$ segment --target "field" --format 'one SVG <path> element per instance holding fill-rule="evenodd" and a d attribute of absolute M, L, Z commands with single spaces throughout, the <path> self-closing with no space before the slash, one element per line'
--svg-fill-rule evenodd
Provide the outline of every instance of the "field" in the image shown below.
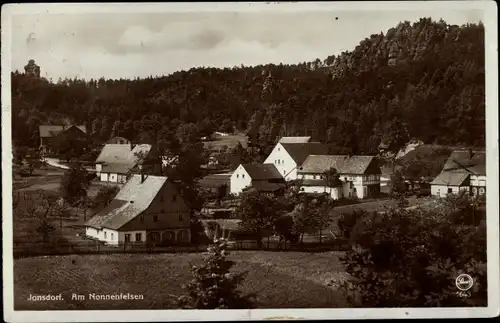
<path fill-rule="evenodd" d="M 215 140 L 205 142 L 204 145 L 206 148 L 214 150 L 220 150 L 222 147 L 233 148 L 239 144 L 240 142 L 244 149 L 245 148 L 246 148 L 248 143 L 248 139 L 245 135 L 239 134 L 234 134 L 236 135 L 218 136 L 214 139 Z"/>
<path fill-rule="evenodd" d="M 14 260 L 14 305 L 16 310 L 47 310 L 92 309 L 96 310 L 129 309 L 163 309 L 176 308 L 176 298 L 184 292 L 181 286 L 191 280 L 190 263 L 196 263 L 201 260 L 201 254 L 122 254 L 114 255 L 54 256 Z M 257 308 L 329 308 L 347 306 L 335 283 L 331 286 L 326 285 L 331 281 L 338 282 L 346 278 L 337 252 L 313 253 L 291 252 L 236 251 L 229 257 L 237 262 L 233 270 L 238 272 L 247 271 L 247 277 L 242 286 L 242 292 L 256 294 Z M 105 294 L 127 293 L 144 295 L 144 300 L 98 301 L 88 299 L 88 293 Z M 40 290 L 45 294 L 63 294 L 63 301 L 35 302 L 27 300 L 30 294 L 37 295 Z M 71 300 L 72 293 L 86 295 L 87 301 Z"/>

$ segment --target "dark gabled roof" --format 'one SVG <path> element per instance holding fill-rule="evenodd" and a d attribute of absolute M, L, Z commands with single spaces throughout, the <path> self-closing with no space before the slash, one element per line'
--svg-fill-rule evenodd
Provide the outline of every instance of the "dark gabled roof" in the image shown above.
<path fill-rule="evenodd" d="M 449 171 L 447 172 L 442 172 L 429 184 L 434 185 L 456 186 L 461 186 L 468 178 L 469 177 L 469 173 L 463 172 L 453 172 Z"/>
<path fill-rule="evenodd" d="M 486 153 L 483 151 L 472 151 L 472 159 L 471 154 L 468 150 L 454 150 L 450 155 L 448 159 L 443 168 L 443 172 L 456 171 L 462 172 L 466 172 L 470 174 L 481 175 L 486 175 Z"/>
<path fill-rule="evenodd" d="M 167 180 L 168 177 L 147 175 L 141 184 L 141 175 L 134 175 L 129 180 L 121 189 L 115 197 L 113 201 L 107 207 L 87 221 L 86 226 L 98 228 L 107 228 L 117 230 L 146 210 L 157 195 Z"/>
<path fill-rule="evenodd" d="M 265 192 L 273 192 L 277 191 L 286 187 L 286 184 L 282 183 L 275 183 L 263 181 L 258 181 L 254 183 L 253 182 L 250 188 L 248 189 L 254 189 L 258 191 Z"/>
<path fill-rule="evenodd" d="M 39 127 L 39 131 L 40 137 L 46 138 L 48 137 L 52 137 L 60 133 L 61 132 L 66 130 L 74 126 L 81 130 L 82 132 L 87 133 L 85 125 L 72 125 L 68 126 L 62 125 L 40 125 Z"/>
<path fill-rule="evenodd" d="M 250 176 L 252 180 L 262 180 L 281 179 L 282 176 L 274 164 L 243 164 L 241 165 Z"/>
<path fill-rule="evenodd" d="M 298 173 L 314 173 L 316 174 L 325 172 L 331 168 L 335 168 L 339 174 L 364 174 L 376 156 L 352 156 L 350 157 L 346 155 L 310 155 L 298 169 Z"/>
<path fill-rule="evenodd" d="M 313 155 L 322 155 L 328 153 L 328 147 L 322 143 L 316 142 L 308 142 L 304 143 L 280 143 L 287 152 L 296 163 L 297 165 L 301 165 L 305 161 L 308 156 Z"/>

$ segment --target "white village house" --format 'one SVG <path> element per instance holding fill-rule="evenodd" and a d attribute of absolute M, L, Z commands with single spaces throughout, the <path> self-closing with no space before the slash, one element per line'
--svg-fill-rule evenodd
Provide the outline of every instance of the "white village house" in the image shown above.
<path fill-rule="evenodd" d="M 133 145 L 129 143 L 124 144 L 106 144 L 97 158 L 95 163 L 96 165 L 96 173 L 99 181 L 113 183 L 125 183 L 132 170 L 136 168 L 140 159 L 138 155 L 146 156 L 151 150 L 151 145 L 145 144 Z"/>
<path fill-rule="evenodd" d="M 308 193 L 329 193 L 333 199 L 337 199 L 345 197 L 354 197 L 362 199 L 369 197 L 377 197 L 380 193 L 380 180 L 381 170 L 377 159 L 373 156 L 323 155 L 310 155 L 298 169 L 298 179 L 301 180 L 301 191 Z M 327 178 L 326 174 L 333 167 L 339 175 L 336 181 Z"/>
<path fill-rule="evenodd" d="M 283 137 L 276 145 L 264 162 L 264 164 L 274 164 L 283 178 L 284 178 L 288 181 L 297 179 L 297 169 L 305 160 L 310 155 L 321 155 L 329 153 L 326 145 L 318 142 L 309 142 L 310 137 Z"/>
<path fill-rule="evenodd" d="M 239 195 L 246 189 L 251 187 L 260 191 L 270 193 L 276 192 L 284 187 L 284 179 L 274 164 L 240 164 L 230 177 L 230 194 Z"/>
<path fill-rule="evenodd" d="M 101 241 L 111 245 L 116 245 L 126 243 L 144 243 L 163 244 L 190 243 L 190 211 L 173 183 L 165 176 L 133 175 L 121 189 L 110 204 L 86 222 L 86 233 L 87 237 Z"/>
<path fill-rule="evenodd" d="M 460 150 L 456 150 L 451 153 L 441 172 L 431 183 L 431 193 L 433 196 L 444 197 L 449 193 L 458 193 L 461 191 L 465 191 L 469 192 L 473 195 L 484 195 L 486 192 L 486 156 L 484 151 Z"/>

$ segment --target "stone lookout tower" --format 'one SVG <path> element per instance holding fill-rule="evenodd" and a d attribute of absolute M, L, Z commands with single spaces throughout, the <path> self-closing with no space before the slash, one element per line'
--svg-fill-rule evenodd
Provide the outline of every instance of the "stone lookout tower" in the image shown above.
<path fill-rule="evenodd" d="M 37 64 L 36 66 L 34 59 L 30 59 L 27 65 L 24 67 L 25 71 L 26 74 L 29 75 L 39 78 L 40 76 L 40 68 Z"/>

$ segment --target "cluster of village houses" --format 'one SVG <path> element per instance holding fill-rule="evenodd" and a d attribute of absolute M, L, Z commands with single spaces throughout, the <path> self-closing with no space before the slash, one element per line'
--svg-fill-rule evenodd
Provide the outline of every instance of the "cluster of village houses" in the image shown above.
<path fill-rule="evenodd" d="M 139 156 L 145 156 L 152 150 L 151 145 L 133 144 L 125 138 L 117 137 L 105 144 L 95 162 L 95 170 L 98 182 L 120 185 L 120 190 L 111 203 L 86 223 L 86 235 L 90 238 L 105 242 L 112 245 L 149 242 L 157 244 L 190 243 L 190 211 L 175 185 L 165 176 L 145 175 L 140 168 Z M 220 185 L 228 185 L 230 194 L 237 196 L 246 190 L 253 189 L 269 194 L 280 194 L 284 189 L 288 181 L 299 180 L 301 192 L 313 194 L 329 194 L 332 199 L 349 198 L 375 198 L 380 195 L 381 181 L 381 169 L 376 156 L 342 155 L 330 155 L 326 145 L 318 142 L 312 142 L 310 137 L 282 137 L 263 163 L 241 164 L 231 173 L 210 175 L 212 181 Z M 431 195 L 442 197 L 463 190 L 475 195 L 485 194 L 486 185 L 485 151 L 453 151 L 439 175 L 431 183 Z M 86 133 L 85 126 L 40 126 L 41 145 L 46 148 L 52 137 L 65 134 L 75 136 Z M 332 168 L 337 174 L 332 181 L 327 174 Z"/>

